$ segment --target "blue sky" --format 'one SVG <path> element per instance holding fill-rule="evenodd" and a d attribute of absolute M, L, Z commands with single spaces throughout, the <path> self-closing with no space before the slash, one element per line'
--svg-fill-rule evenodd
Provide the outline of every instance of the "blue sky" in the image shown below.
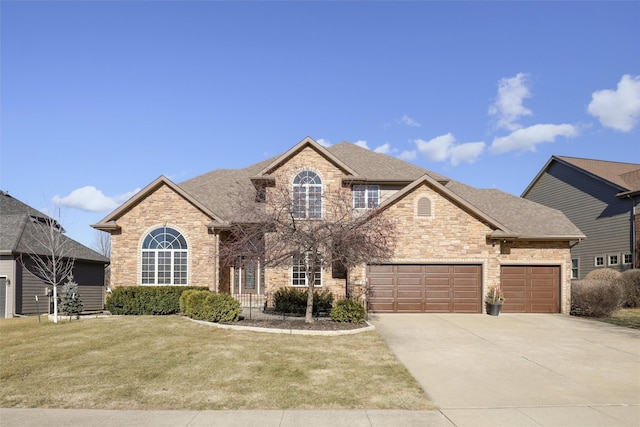
<path fill-rule="evenodd" d="M 398 157 L 476 187 L 497 188 L 519 196 L 552 154 L 640 163 L 640 2 L 152 2 L 65 2 L 1 2 L 0 188 L 34 207 L 59 214 L 69 236 L 93 247 L 97 232 L 89 227 L 161 174 L 177 183 L 218 168 L 241 168 L 283 152 L 307 136 L 327 145 L 347 141 Z"/>

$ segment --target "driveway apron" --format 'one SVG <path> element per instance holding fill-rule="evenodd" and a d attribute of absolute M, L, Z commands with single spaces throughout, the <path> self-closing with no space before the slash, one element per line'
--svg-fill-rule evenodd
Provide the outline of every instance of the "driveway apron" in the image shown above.
<path fill-rule="evenodd" d="M 454 314 L 376 314 L 371 319 L 377 330 L 435 403 L 442 409 L 572 407 L 587 406 L 634 405 L 633 414 L 639 409 L 640 401 L 640 331 L 562 315 L 520 314 L 502 314 L 498 316 Z"/>

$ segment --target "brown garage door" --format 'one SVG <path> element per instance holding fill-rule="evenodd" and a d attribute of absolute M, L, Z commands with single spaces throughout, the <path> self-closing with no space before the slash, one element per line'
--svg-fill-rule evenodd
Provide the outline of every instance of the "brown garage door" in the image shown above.
<path fill-rule="evenodd" d="M 559 295 L 560 289 L 560 268 L 556 266 L 501 266 L 501 283 L 505 298 L 505 302 L 502 308 L 502 312 L 535 313 L 560 313 Z"/>
<path fill-rule="evenodd" d="M 370 265 L 368 269 L 368 281 L 370 289 L 369 300 L 369 310 L 373 312 L 395 312 L 399 313 L 434 312 L 446 312 L 477 313 L 481 312 L 481 266 L 475 265 Z"/>

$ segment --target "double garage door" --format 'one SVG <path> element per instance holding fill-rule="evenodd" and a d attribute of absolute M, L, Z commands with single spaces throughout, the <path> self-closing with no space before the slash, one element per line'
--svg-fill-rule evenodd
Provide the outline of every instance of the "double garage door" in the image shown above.
<path fill-rule="evenodd" d="M 443 313 L 481 313 L 483 301 L 482 288 L 482 269 L 480 265 L 370 265 L 367 272 L 370 292 L 369 297 L 369 311 L 383 313 L 418 313 L 422 312 Z M 502 312 L 559 313 L 559 266 L 502 266 L 501 271 L 501 282 L 506 300 Z"/>

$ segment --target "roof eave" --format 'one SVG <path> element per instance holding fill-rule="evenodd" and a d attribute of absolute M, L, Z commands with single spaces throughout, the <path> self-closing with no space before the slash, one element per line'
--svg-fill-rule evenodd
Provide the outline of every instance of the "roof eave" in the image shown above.
<path fill-rule="evenodd" d="M 121 227 L 114 221 L 109 221 L 105 223 L 98 223 L 90 225 L 93 228 L 102 231 L 108 232 L 120 230 Z"/>

